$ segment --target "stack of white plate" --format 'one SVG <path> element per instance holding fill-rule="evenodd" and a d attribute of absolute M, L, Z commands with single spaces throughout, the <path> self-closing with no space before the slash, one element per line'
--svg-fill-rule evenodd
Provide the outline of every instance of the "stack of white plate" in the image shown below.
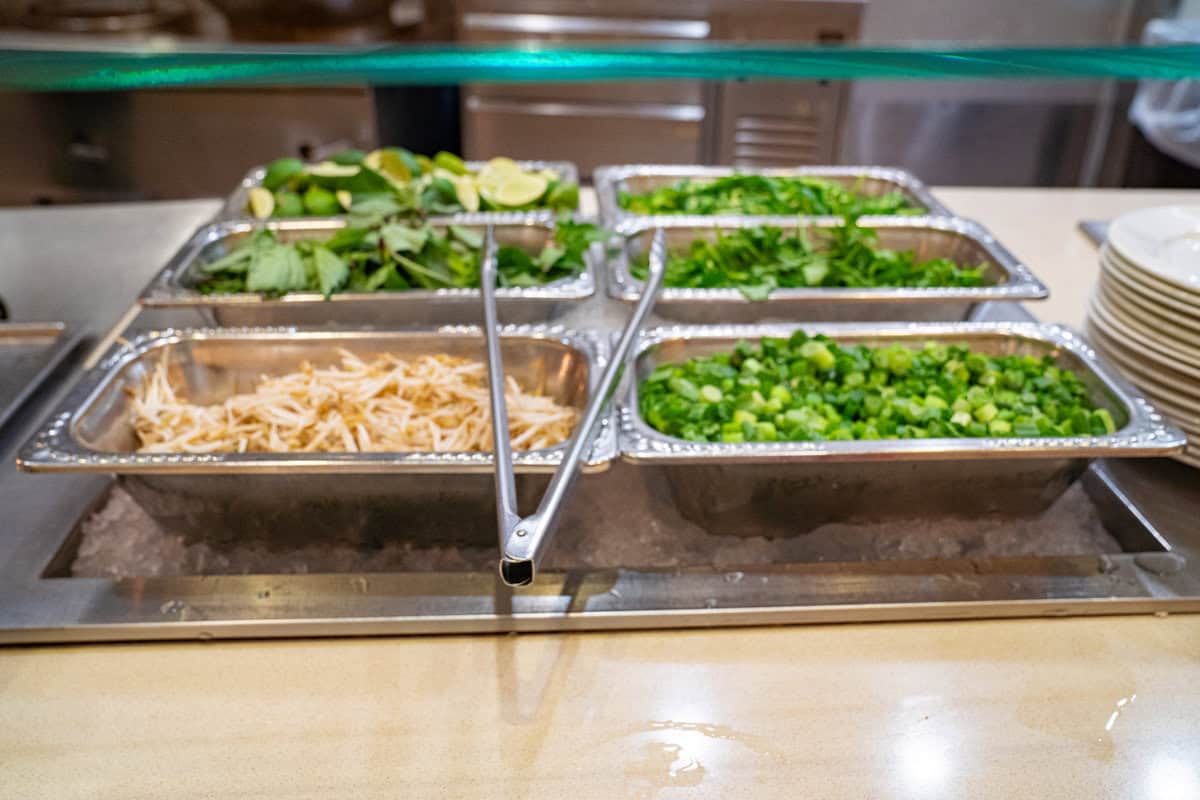
<path fill-rule="evenodd" d="M 1155 406 L 1188 434 L 1189 444 L 1179 460 L 1200 468 L 1200 206 L 1171 206 L 1139 210 L 1116 219 L 1110 227 L 1106 244 L 1101 248 L 1101 276 L 1089 303 L 1087 329 L 1092 344 L 1153 402 Z"/>

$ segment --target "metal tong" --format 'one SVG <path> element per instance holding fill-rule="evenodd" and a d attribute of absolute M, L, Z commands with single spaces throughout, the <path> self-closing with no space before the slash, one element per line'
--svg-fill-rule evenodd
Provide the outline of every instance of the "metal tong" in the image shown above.
<path fill-rule="evenodd" d="M 493 434 L 495 481 L 500 558 L 499 571 L 504 582 L 512 587 L 532 583 L 537 567 L 555 533 L 560 512 L 581 470 L 583 460 L 589 452 L 604 409 L 617 387 L 631 347 L 659 294 L 665 273 L 666 249 L 664 230 L 656 230 L 650 250 L 649 274 L 639 301 L 624 329 L 601 379 L 594 389 L 562 459 L 536 511 L 523 519 L 518 515 L 514 471 L 509 430 L 500 336 L 495 298 L 496 250 L 493 227 L 489 225 L 486 230 L 481 276 Z"/>

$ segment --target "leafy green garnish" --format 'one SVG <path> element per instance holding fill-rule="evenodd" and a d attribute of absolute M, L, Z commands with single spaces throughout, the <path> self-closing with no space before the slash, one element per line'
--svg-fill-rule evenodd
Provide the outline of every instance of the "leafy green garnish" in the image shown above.
<path fill-rule="evenodd" d="M 919 260 L 912 251 L 898 251 L 879 248 L 877 231 L 847 223 L 839 227 L 811 229 L 816 242 L 800 227 L 793 234 L 779 228 L 758 227 L 716 231 L 715 239 L 696 238 L 685 250 L 669 254 L 664 285 L 675 288 L 737 288 L 750 300 L 765 300 L 775 288 L 837 287 L 866 288 L 885 287 L 975 287 L 983 285 L 983 266 L 962 266 L 947 258 Z M 648 275 L 648 257 L 644 255 L 632 262 L 631 273 L 643 281 Z"/>
<path fill-rule="evenodd" d="M 1010 437 L 1103 435 L 1117 428 L 1110 411 L 1093 407 L 1083 383 L 1071 370 L 1057 366 L 1052 356 L 994 355 L 973 351 L 966 345 L 929 342 L 916 351 L 898 343 L 886 346 L 842 345 L 826 337 L 796 332 L 789 338 L 763 338 L 756 344 L 740 341 L 732 351 L 660 366 L 639 385 L 639 411 L 648 424 L 663 433 L 694 442 L 725 442 L 935 438 L 940 437 Z"/>
<path fill-rule="evenodd" d="M 327 297 L 339 291 L 362 292 L 479 287 L 482 237 L 479 231 L 456 225 L 439 228 L 393 222 L 369 228 L 343 228 L 324 240 L 279 241 L 272 231 L 261 229 L 224 257 L 200 267 L 195 289 L 206 294 L 256 292 L 274 296 L 299 291 L 319 291 Z M 497 248 L 498 284 L 503 287 L 536 287 L 573 277 L 584 270 L 586 252 L 591 243 L 604 240 L 606 234 L 595 226 L 563 219 L 557 224 L 552 241 L 533 253 L 509 244 Z"/>
<path fill-rule="evenodd" d="M 727 214 L 766 215 L 789 214 L 846 216 L 908 214 L 921 213 L 925 210 L 913 205 L 898 191 L 872 197 L 860 193 L 857 186 L 848 187 L 835 181 L 813 177 L 736 174 L 709 181 L 700 181 L 684 178 L 674 184 L 643 193 L 620 192 L 619 201 L 622 208 L 635 214 L 685 214 L 704 215 Z"/>

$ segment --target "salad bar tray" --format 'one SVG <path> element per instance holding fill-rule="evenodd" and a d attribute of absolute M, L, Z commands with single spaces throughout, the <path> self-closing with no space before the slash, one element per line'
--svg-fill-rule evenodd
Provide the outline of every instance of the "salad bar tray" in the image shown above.
<path fill-rule="evenodd" d="M 420 526 L 490 540 L 494 515 L 491 454 L 487 452 L 139 452 L 131 408 L 136 390 L 161 362 L 192 402 L 212 403 L 253 386 L 264 374 L 285 372 L 303 362 L 318 368 L 338 363 L 344 348 L 365 360 L 380 354 L 408 359 L 435 353 L 452 357 L 482 359 L 484 344 L 479 328 L 451 327 L 430 331 L 384 332 L 281 329 L 213 329 L 152 332 L 116 349 L 74 387 L 50 420 L 19 455 L 18 464 L 27 471 L 119 474 L 121 486 L 139 499 L 150 514 L 175 528 L 200 533 L 222 530 L 229 536 L 249 535 L 264 528 L 340 531 L 356 525 L 399 530 Z M 607 335 L 535 326 L 510 326 L 503 329 L 502 345 L 510 379 L 538 388 L 563 405 L 582 409 L 606 364 L 609 350 Z M 519 498 L 537 498 L 566 451 L 566 445 L 513 452 Z M 603 419 L 584 464 L 585 472 L 603 471 L 616 455 L 615 425 L 610 413 Z"/>
<path fill-rule="evenodd" d="M 117 346 L 76 384 L 43 429 L 25 447 L 19 459 L 20 467 L 32 472 L 89 472 L 154 475 L 233 475 L 242 477 L 275 473 L 321 475 L 473 473 L 492 475 L 492 457 L 487 452 L 295 452 L 139 453 L 131 415 L 132 393 L 160 363 L 165 365 L 173 383 L 180 384 L 192 403 L 215 403 L 228 396 L 249 390 L 264 374 L 281 373 L 305 363 L 317 368 L 337 363 L 345 349 L 364 359 L 379 354 L 409 358 L 433 353 L 484 360 L 484 340 L 479 327 L 449 326 L 425 331 L 324 330 L 291 328 L 196 329 L 152 331 Z M 563 405 L 582 408 L 608 360 L 608 335 L 549 326 L 506 326 L 502 333 L 507 375 L 526 385 L 535 386 Z M 562 458 L 565 444 L 545 449 L 514 451 L 514 467 L 520 472 L 552 472 Z M 584 464 L 592 470 L 604 470 L 616 455 L 615 425 L 606 419 Z"/>
<path fill-rule="evenodd" d="M 797 327 L 780 325 L 669 327 L 643 332 L 631 371 L 635 378 L 619 407 L 622 458 L 635 463 L 666 465 L 672 493 L 684 517 L 725 533 L 759 529 L 749 521 L 764 516 L 795 519 L 800 526 L 820 524 L 854 509 L 868 509 L 883 515 L 911 510 L 916 502 L 958 515 L 1038 509 L 1049 505 L 1075 481 L 1092 459 L 1107 456 L 1162 456 L 1178 451 L 1184 442 L 1181 433 L 1166 422 L 1132 386 L 1099 363 L 1092 348 L 1077 334 L 1062 326 L 1032 323 L 805 324 L 807 334 L 823 334 L 839 344 L 967 344 L 973 352 L 991 355 L 1051 356 L 1058 366 L 1079 375 L 1092 405 L 1109 413 L 1116 429 L 1104 435 L 958 438 L 899 438 L 843 441 L 693 442 L 665 434 L 648 425 L 639 407 L 639 384 L 664 364 L 732 350 L 739 341 L 791 336 Z"/>
<path fill-rule="evenodd" d="M 658 316 L 698 324 L 751 322 L 778 319 L 813 321 L 893 321 L 966 320 L 977 305 L 986 302 L 1028 302 L 1048 297 L 1046 285 L 978 223 L 958 218 L 897 216 L 873 218 L 868 225 L 877 233 L 879 247 L 895 251 L 911 251 L 918 261 L 940 258 L 981 268 L 984 285 L 959 287 L 775 288 L 763 299 L 750 299 L 738 288 L 663 288 L 655 307 Z M 614 257 L 609 259 L 608 296 L 631 304 L 639 298 L 642 284 L 631 272 L 632 263 L 646 252 L 655 228 L 665 228 L 669 250 L 685 249 L 696 239 L 712 240 L 731 231 L 766 226 L 814 234 L 842 226 L 841 220 L 820 220 L 798 223 L 795 217 L 748 218 L 731 216 L 644 219 L 632 224 Z"/>
<path fill-rule="evenodd" d="M 335 292 L 327 298 L 319 292 L 293 292 L 278 296 L 255 293 L 205 294 L 197 288 L 207 265 L 218 260 L 258 231 L 272 231 L 279 242 L 327 239 L 348 226 L 345 218 L 301 219 L 261 221 L 226 220 L 201 227 L 142 292 L 140 302 L 144 307 L 158 309 L 199 309 L 211 324 L 225 326 L 298 325 L 340 324 L 391 327 L 426 327 L 442 324 L 474 324 L 481 320 L 481 294 L 479 288 L 449 288 Z M 579 274 L 538 286 L 498 287 L 496 301 L 506 323 L 523 324 L 547 321 L 595 293 L 601 253 L 598 245 L 592 245 L 583 252 L 584 269 Z M 479 235 L 487 224 L 495 225 L 497 243 L 535 252 L 553 246 L 556 221 L 539 213 L 464 214 L 453 218 L 431 218 L 426 225 L 442 233 L 453 226 Z"/>
<path fill-rule="evenodd" d="M 952 216 L 950 210 L 934 197 L 924 183 L 911 173 L 900 169 L 875 166 L 813 166 L 789 168 L 737 168 L 724 166 L 674 165 L 630 165 L 599 166 L 594 172 L 594 180 L 602 223 L 622 234 L 644 224 L 647 218 L 664 223 L 672 218 L 672 214 L 645 215 L 632 212 L 622 206 L 621 193 L 642 194 L 673 185 L 685 179 L 698 184 L 736 175 L 807 178 L 819 179 L 835 183 L 868 197 L 878 197 L 898 192 L 914 213 L 932 216 Z M 745 215 L 761 220 L 762 215 Z"/>

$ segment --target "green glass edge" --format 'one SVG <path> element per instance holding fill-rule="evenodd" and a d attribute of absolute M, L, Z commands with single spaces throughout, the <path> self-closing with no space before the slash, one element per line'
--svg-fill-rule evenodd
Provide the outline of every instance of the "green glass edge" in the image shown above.
<path fill-rule="evenodd" d="M 557 47 L 537 46 L 469 47 L 312 48 L 270 52 L 262 49 L 99 51 L 0 50 L 0 88 L 41 91 L 106 90 L 177 87 L 360 84 L 452 84 L 466 81 L 517 82 L 683 79 L 862 79 L 937 80 L 1102 78 L 1171 80 L 1200 77 L 1200 46 L 1052 48 L 958 48 L 934 49 L 827 47 L 772 48 L 711 43 L 692 43 L 618 47 Z"/>

